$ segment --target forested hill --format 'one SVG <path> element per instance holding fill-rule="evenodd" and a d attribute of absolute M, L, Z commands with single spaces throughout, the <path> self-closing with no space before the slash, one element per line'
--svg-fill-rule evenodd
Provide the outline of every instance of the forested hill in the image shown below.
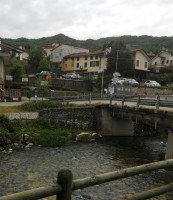
<path fill-rule="evenodd" d="M 140 48 L 146 51 L 147 52 L 151 51 L 156 52 L 160 51 L 163 48 L 173 49 L 173 37 L 168 37 L 164 36 L 160 37 L 146 36 L 148 35 L 140 36 L 132 36 L 128 35 L 116 37 L 112 37 L 102 38 L 95 40 L 91 39 L 83 40 L 77 40 L 66 36 L 62 34 L 60 34 L 53 36 L 49 37 L 45 37 L 38 39 L 29 39 L 25 38 L 11 39 L 2 38 L 2 41 L 9 44 L 14 45 L 31 46 L 31 47 L 44 44 L 47 43 L 67 43 L 72 45 L 91 49 L 89 50 L 94 50 L 100 48 L 98 47 L 102 47 L 106 40 L 107 41 L 122 41 L 126 44 L 128 48 Z"/>

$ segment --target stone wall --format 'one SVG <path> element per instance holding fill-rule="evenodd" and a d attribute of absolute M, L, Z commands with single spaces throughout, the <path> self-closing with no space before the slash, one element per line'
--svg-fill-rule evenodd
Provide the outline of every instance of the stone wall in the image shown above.
<path fill-rule="evenodd" d="M 92 130 L 94 126 L 94 119 L 95 115 L 94 112 L 94 108 L 84 107 L 86 108 L 82 108 L 78 107 L 80 108 L 67 108 L 51 109 L 43 110 L 39 112 L 39 117 L 49 119 L 51 123 L 54 123 L 58 125 L 59 126 L 71 128 L 87 130 L 91 128 Z"/>
<path fill-rule="evenodd" d="M 151 88 L 139 87 L 141 88 L 136 87 L 132 87 L 131 90 L 131 95 L 146 95 L 144 94 L 149 95 L 157 95 L 155 94 L 164 95 L 173 95 L 173 90 L 168 88 L 153 88 L 149 87 Z"/>

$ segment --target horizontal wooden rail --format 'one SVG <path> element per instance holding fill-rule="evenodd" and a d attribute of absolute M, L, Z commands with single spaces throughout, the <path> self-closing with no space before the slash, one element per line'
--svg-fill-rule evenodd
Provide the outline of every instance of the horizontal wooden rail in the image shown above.
<path fill-rule="evenodd" d="M 62 189 L 60 185 L 57 184 L 55 185 L 45 187 L 41 187 L 39 188 L 26 191 L 17 193 L 16 194 L 12 194 L 7 196 L 0 197 L 0 200 L 35 200 L 43 198 L 50 196 L 55 195 L 58 193 L 60 193 Z"/>
<path fill-rule="evenodd" d="M 73 181 L 73 186 L 72 190 L 75 190 L 84 188 L 108 182 L 119 179 L 124 178 L 142 173 L 165 168 L 173 167 L 173 159 L 171 159 L 169 160 L 156 162 L 148 164 L 138 166 L 124 169 L 116 171 L 90 177 L 85 178 L 76 180 Z"/>
<path fill-rule="evenodd" d="M 143 200 L 157 196 L 161 195 L 165 193 L 173 191 L 173 183 L 172 183 L 162 186 L 149 190 L 142 192 L 132 195 L 130 195 L 122 199 L 119 200 Z M 116 200 L 116 198 L 114 199 Z"/>
<path fill-rule="evenodd" d="M 147 172 L 160 169 L 173 168 L 173 158 L 169 160 L 156 162 L 139 166 L 124 169 L 112 172 L 102 174 L 94 176 L 81 179 L 74 180 L 71 187 L 72 191 L 96 185 L 101 184 L 115 180 L 116 180 L 139 174 L 146 172 Z M 0 197 L 0 200 L 35 200 L 46 197 L 59 194 L 63 191 L 63 187 L 58 184 L 50 186 L 44 187 L 18 193 L 9 195 L 8 196 Z"/>

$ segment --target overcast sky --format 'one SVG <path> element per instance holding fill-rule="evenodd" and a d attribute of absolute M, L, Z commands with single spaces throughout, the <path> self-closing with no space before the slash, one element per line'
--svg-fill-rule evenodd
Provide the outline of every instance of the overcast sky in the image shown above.
<path fill-rule="evenodd" d="M 98 39 L 103 37 L 129 35 L 135 35 L 139 36 L 141 35 L 164 36 L 173 36 L 173 0 L 0 0 L 0 37 L 5 38 L 13 38 L 13 39 L 21 37 L 32 38 L 38 38 L 52 36 L 61 33 L 73 38 L 85 40 L 86 39 Z"/>

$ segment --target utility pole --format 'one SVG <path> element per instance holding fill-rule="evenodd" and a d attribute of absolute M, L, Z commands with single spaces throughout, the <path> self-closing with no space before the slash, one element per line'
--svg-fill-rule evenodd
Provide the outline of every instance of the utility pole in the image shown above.
<path fill-rule="evenodd" d="M 118 59 L 118 54 L 119 50 L 117 50 L 117 54 L 116 61 L 116 73 L 117 71 Z"/>
<path fill-rule="evenodd" d="M 103 87 L 104 75 L 104 70 L 103 68 L 102 75 L 102 79 L 101 92 L 101 98 L 103 95 Z"/>

